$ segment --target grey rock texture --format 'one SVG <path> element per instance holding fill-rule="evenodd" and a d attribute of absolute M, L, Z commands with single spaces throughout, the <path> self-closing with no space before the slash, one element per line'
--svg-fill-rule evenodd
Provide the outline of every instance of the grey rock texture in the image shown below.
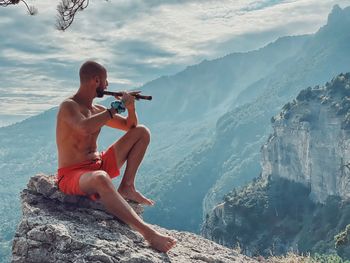
<path fill-rule="evenodd" d="M 177 246 L 167 254 L 158 252 L 150 248 L 140 235 L 111 215 L 105 212 L 101 203 L 91 201 L 87 198 L 83 197 L 65 195 L 58 191 L 54 183 L 54 177 L 40 174 L 31 178 L 26 189 L 22 191 L 23 217 L 17 229 L 12 248 L 12 262 L 38 263 L 43 262 L 53 262 L 57 263 L 70 262 L 104 262 L 108 263 L 119 262 L 146 262 L 203 262 L 214 263 L 237 262 L 258 262 L 241 254 L 236 251 L 219 245 L 194 234 L 169 230 L 154 226 L 159 231 L 174 236 L 178 241 Z M 144 211 L 140 205 L 130 204 L 139 215 Z"/>
<path fill-rule="evenodd" d="M 310 188 L 310 195 L 313 200 L 320 203 L 324 203 L 328 196 L 333 195 L 346 199 L 350 198 L 350 170 L 348 165 L 350 161 L 350 131 L 348 125 L 350 102 L 350 73 L 338 76 L 325 86 L 306 89 L 300 93 L 296 100 L 285 105 L 282 112 L 273 119 L 274 132 L 262 149 L 262 176 L 277 176 L 301 183 Z"/>

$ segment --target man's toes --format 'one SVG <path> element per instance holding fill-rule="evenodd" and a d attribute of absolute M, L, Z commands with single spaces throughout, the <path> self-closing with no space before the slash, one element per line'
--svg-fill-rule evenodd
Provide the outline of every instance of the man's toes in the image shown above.
<path fill-rule="evenodd" d="M 166 245 L 167 249 L 171 249 L 169 248 L 173 247 L 174 244 L 170 242 L 167 242 Z"/>
<path fill-rule="evenodd" d="M 172 237 L 168 237 L 168 242 L 173 243 L 175 244 L 177 240 L 176 239 Z"/>
<path fill-rule="evenodd" d="M 166 249 L 167 251 L 174 247 L 176 245 L 174 243 L 168 242 L 166 244 Z"/>
<path fill-rule="evenodd" d="M 153 200 L 149 199 L 147 199 L 148 204 L 153 206 L 155 203 Z"/>
<path fill-rule="evenodd" d="M 170 237 L 169 237 L 167 241 L 168 242 L 165 242 L 167 249 L 168 250 L 175 246 L 176 244 L 176 240 Z"/>
<path fill-rule="evenodd" d="M 145 197 L 142 197 L 142 203 L 148 205 L 153 206 L 154 205 L 154 201 Z"/>
<path fill-rule="evenodd" d="M 176 241 L 175 239 L 172 239 L 167 242 L 170 244 L 172 245 L 170 246 L 175 246 L 177 242 Z"/>
<path fill-rule="evenodd" d="M 166 245 L 164 249 L 164 252 L 168 252 L 171 248 L 171 246 L 170 245 Z"/>
<path fill-rule="evenodd" d="M 166 243 L 162 243 L 164 244 L 159 244 L 159 246 L 157 247 L 153 247 L 157 249 L 155 250 L 158 250 L 162 252 L 166 252 L 170 249 L 168 248 Z"/>

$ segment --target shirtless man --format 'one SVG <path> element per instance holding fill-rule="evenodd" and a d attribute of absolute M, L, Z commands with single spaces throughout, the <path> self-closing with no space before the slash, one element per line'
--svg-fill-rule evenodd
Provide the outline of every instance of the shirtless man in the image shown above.
<path fill-rule="evenodd" d="M 132 92 L 124 92 L 122 97 L 129 115 L 126 118 L 117 114 L 115 109 L 111 108 L 107 109 L 102 105 L 92 104 L 93 100 L 97 95 L 96 90 L 106 90 L 108 85 L 106 69 L 98 63 L 91 61 L 87 61 L 80 67 L 80 86 L 76 94 L 62 102 L 57 115 L 56 140 L 58 151 L 58 166 L 57 183 L 60 190 L 66 194 L 87 195 L 93 200 L 99 198 L 109 212 L 142 234 L 152 247 L 162 252 L 166 252 L 176 244 L 176 240 L 171 237 L 163 235 L 144 222 L 129 205 L 125 199 L 131 200 L 146 205 L 154 205 L 153 201 L 144 196 L 135 189 L 135 176 L 150 141 L 150 132 L 145 126 L 139 125 L 135 108 L 135 99 Z M 97 138 L 103 125 L 126 131 L 126 134 L 113 144 L 104 152 L 97 152 Z M 114 186 L 111 179 L 119 175 L 119 170 L 126 161 L 126 169 L 118 190 Z"/>

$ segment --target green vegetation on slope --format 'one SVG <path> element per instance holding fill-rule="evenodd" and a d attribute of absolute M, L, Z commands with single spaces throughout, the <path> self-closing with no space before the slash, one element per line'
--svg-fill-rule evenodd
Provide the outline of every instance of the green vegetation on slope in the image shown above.
<path fill-rule="evenodd" d="M 325 204 L 315 204 L 309 197 L 310 190 L 302 184 L 289 181 L 285 179 L 276 177 L 268 179 L 259 179 L 238 191 L 234 191 L 226 195 L 224 205 L 225 217 L 221 218 L 214 215 L 208 216 L 204 228 L 206 235 L 210 234 L 215 241 L 225 240 L 224 245 L 234 245 L 238 243 L 246 253 L 256 255 L 268 255 L 272 253 L 278 255 L 285 254 L 291 249 L 303 253 L 319 253 L 324 254 L 335 252 L 346 259 L 350 257 L 349 249 L 335 247 L 334 236 L 342 230 L 350 220 L 350 202 L 346 202 L 337 197 L 332 196 L 328 198 Z"/>

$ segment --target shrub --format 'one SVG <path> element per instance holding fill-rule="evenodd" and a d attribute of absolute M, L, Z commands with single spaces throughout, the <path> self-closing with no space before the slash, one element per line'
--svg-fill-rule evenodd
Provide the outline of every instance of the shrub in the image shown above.
<path fill-rule="evenodd" d="M 311 88 L 312 87 L 308 87 L 308 88 L 301 91 L 298 95 L 296 99 L 298 100 L 296 101 L 307 101 L 313 98 L 314 96 L 313 97 L 313 92 Z"/>
<path fill-rule="evenodd" d="M 350 263 L 350 261 L 346 260 L 344 261 L 342 258 L 335 254 L 331 254 L 327 255 L 323 254 L 315 254 L 315 255 L 311 257 L 310 261 L 307 262 L 312 263 Z"/>
<path fill-rule="evenodd" d="M 334 237 L 335 241 L 336 248 L 337 247 L 338 247 L 346 245 L 349 243 L 350 228 L 350 224 L 346 226 L 345 230 L 341 232 Z"/>

